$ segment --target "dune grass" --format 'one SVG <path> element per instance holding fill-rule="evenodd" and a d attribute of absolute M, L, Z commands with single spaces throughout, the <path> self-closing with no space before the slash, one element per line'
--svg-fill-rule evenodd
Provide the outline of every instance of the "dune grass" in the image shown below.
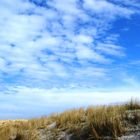
<path fill-rule="evenodd" d="M 101 139 L 106 136 L 109 136 L 115 139 L 125 133 L 125 128 L 126 126 L 125 121 L 129 119 L 127 111 L 131 110 L 135 111 L 140 109 L 140 105 L 138 101 L 132 100 L 131 101 L 125 104 L 121 105 L 103 106 L 89 107 L 85 109 L 84 108 L 69 110 L 71 111 L 66 111 L 62 113 L 53 115 L 47 117 L 43 117 L 38 119 L 25 120 L 25 121 L 21 120 L 13 121 L 6 121 L 2 123 L 0 123 L 0 140 L 39 140 L 40 134 L 40 130 L 45 130 L 43 131 L 47 133 L 48 130 L 52 132 L 53 134 L 54 140 L 58 140 L 56 138 L 60 131 L 69 131 L 69 133 L 73 133 L 76 135 L 80 135 L 81 131 L 82 130 L 86 129 L 87 137 L 88 138 L 97 140 Z M 137 123 L 140 121 L 140 117 L 136 114 L 133 118 L 132 122 Z M 53 129 L 49 130 L 50 128 L 49 126 L 53 123 L 54 123 L 55 121 L 56 125 Z"/>

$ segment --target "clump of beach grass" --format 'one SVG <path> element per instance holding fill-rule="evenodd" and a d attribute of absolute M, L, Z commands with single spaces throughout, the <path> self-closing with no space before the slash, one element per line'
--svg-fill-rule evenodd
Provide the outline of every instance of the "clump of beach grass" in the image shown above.
<path fill-rule="evenodd" d="M 134 100 L 131 100 L 131 101 L 125 104 L 120 105 L 102 106 L 95 106 L 97 107 L 92 106 L 85 108 L 75 109 L 56 114 L 46 117 L 42 117 L 38 119 L 25 120 L 5 121 L 4 123 L 0 123 L 0 140 L 39 140 L 39 134 L 40 130 L 45 130 L 43 131 L 47 133 L 47 131 L 49 127 L 52 123 L 56 123 L 56 126 L 51 130 L 53 134 L 54 140 L 55 138 L 55 134 L 57 138 L 57 136 L 60 131 L 64 131 L 68 130 L 70 133 L 74 133 L 76 135 L 80 135 L 81 131 L 85 129 L 85 127 L 88 134 L 88 138 L 95 139 L 101 139 L 104 137 L 108 136 L 114 138 L 114 139 L 121 135 L 125 133 L 125 128 L 126 126 L 124 122 L 129 118 L 127 115 L 127 111 L 132 110 L 130 111 L 138 110 L 140 109 L 140 105 L 138 101 Z M 140 120 L 140 118 L 136 113 L 135 117 L 136 116 L 133 121 L 135 124 L 135 122 Z"/>

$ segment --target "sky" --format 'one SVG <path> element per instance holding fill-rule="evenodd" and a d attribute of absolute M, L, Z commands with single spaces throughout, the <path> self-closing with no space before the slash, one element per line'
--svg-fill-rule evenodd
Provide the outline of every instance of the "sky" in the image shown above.
<path fill-rule="evenodd" d="M 140 33 L 140 0 L 0 0 L 0 119 L 7 119 L 28 118 L 37 117 L 43 115 L 48 115 L 54 112 L 60 112 L 70 108 L 85 107 L 89 105 L 109 104 L 127 101 L 131 98 L 140 98 L 140 54 L 140 41 L 139 37 Z"/>

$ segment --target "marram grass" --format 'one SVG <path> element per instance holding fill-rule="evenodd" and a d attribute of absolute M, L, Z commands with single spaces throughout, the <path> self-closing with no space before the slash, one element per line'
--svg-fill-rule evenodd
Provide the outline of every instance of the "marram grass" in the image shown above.
<path fill-rule="evenodd" d="M 71 111 L 66 111 L 62 113 L 53 115 L 47 117 L 43 117 L 38 119 L 24 120 L 4 121 L 0 121 L 0 140 L 39 140 L 40 136 L 40 130 L 44 130 L 44 134 L 48 132 L 48 126 L 55 122 L 56 123 L 56 127 L 51 130 L 50 130 L 53 134 L 54 140 L 55 140 L 59 132 L 69 130 L 69 132 L 74 133 L 78 135 L 81 129 L 86 127 L 86 131 L 90 134 L 88 135 L 89 139 L 93 139 L 91 138 L 97 139 L 101 139 L 106 136 L 109 136 L 115 139 L 125 133 L 125 125 L 124 120 L 128 117 L 126 112 L 129 110 L 136 110 L 140 109 L 140 105 L 138 101 L 131 100 L 131 101 L 127 103 L 122 105 L 102 106 L 93 107 L 89 107 L 85 109 L 84 108 L 69 110 Z M 138 119 L 136 120 L 132 120 L 135 122 L 140 120 L 140 118 L 136 115 L 135 119 Z"/>

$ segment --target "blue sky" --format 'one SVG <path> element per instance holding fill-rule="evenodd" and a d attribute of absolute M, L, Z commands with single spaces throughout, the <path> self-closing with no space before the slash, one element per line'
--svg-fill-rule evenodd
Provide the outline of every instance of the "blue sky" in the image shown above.
<path fill-rule="evenodd" d="M 26 118 L 38 116 L 64 110 L 70 108 L 82 106 L 86 106 L 92 104 L 106 104 L 116 102 L 125 101 L 132 97 L 139 97 L 140 85 L 140 42 L 139 38 L 140 30 L 140 0 L 52 0 L 0 0 L 0 7 L 0 84 L 0 119 Z"/>

